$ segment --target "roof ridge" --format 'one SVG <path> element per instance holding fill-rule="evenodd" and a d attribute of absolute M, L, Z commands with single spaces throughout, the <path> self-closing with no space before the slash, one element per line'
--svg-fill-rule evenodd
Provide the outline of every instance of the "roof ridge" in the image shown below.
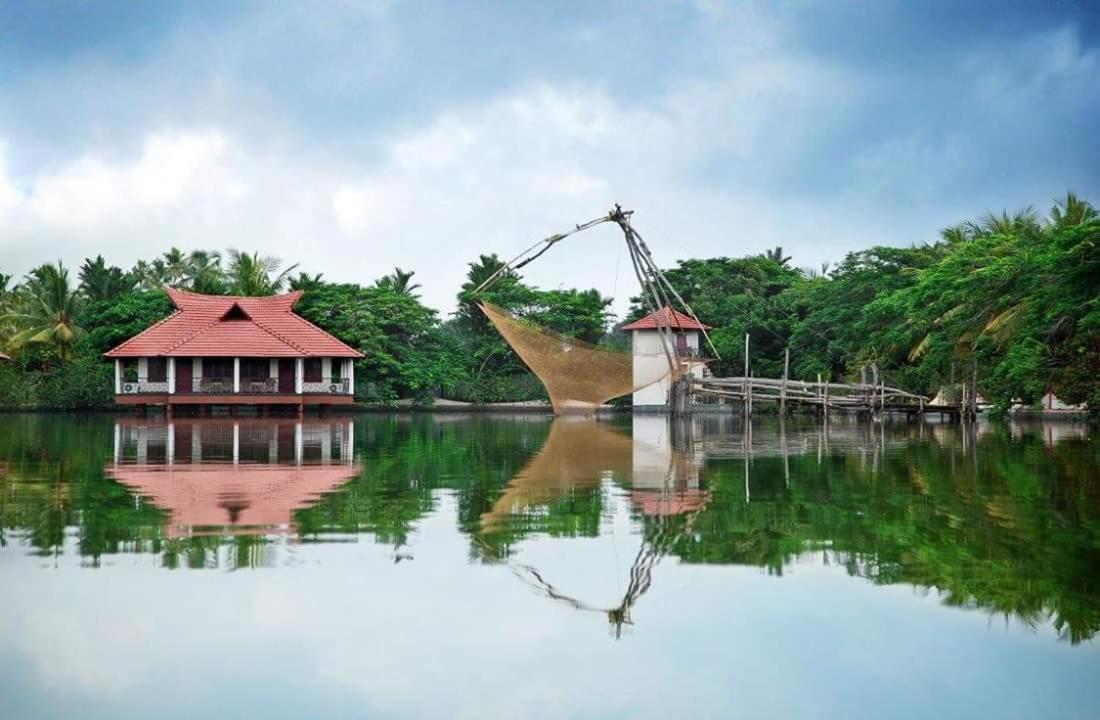
<path fill-rule="evenodd" d="M 302 354 L 307 356 L 310 354 L 305 349 L 292 341 L 284 337 L 280 334 L 254 318 L 250 318 L 251 322 L 252 322 L 263 330 L 277 339 L 302 353 Z M 292 314 L 288 310 L 288 314 Z"/>
<path fill-rule="evenodd" d="M 168 346 L 164 353 L 165 354 L 170 353 L 182 345 L 188 342 L 222 321 L 221 317 L 219 316 L 207 324 L 201 327 L 177 342 Z"/>
<path fill-rule="evenodd" d="M 140 337 L 154 328 L 165 323 L 169 320 L 183 313 L 183 311 L 177 307 L 173 312 L 136 334 L 132 336 L 118 345 L 103 353 L 104 358 L 122 349 Z"/>
<path fill-rule="evenodd" d="M 324 334 L 348 350 L 355 353 L 361 357 L 365 357 L 365 354 L 345 343 L 337 338 L 333 334 L 326 331 L 313 323 L 304 317 L 294 312 L 292 308 L 287 310 L 287 313 L 296 319 L 306 324 L 310 327 Z"/>

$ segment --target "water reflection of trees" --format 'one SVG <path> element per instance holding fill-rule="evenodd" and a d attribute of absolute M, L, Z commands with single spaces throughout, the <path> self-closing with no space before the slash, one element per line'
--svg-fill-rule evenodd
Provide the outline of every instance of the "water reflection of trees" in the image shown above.
<path fill-rule="evenodd" d="M 1038 428 L 985 429 L 979 436 L 954 427 L 923 430 L 885 428 L 876 451 L 875 438 L 833 436 L 827 450 L 789 426 L 782 444 L 773 429 L 757 427 L 750 461 L 729 451 L 740 429 L 699 423 L 695 429 L 695 452 L 708 502 L 695 513 L 646 514 L 634 503 L 633 518 L 643 541 L 684 562 L 753 565 L 780 575 L 797 556 L 810 552 L 874 583 L 902 583 L 941 590 L 948 604 L 1005 614 L 1038 624 L 1050 618 L 1062 636 L 1073 642 L 1092 637 L 1100 626 L 1100 445 L 1072 432 L 1059 439 Z M 486 563 L 509 560 L 531 536 L 595 537 L 609 508 L 609 494 L 630 499 L 631 479 L 616 471 L 585 482 L 566 483 L 506 510 L 517 489 L 509 484 L 546 444 L 552 426 L 546 417 L 455 419 L 405 416 L 356 420 L 357 475 L 339 489 L 294 514 L 294 535 L 277 542 L 328 542 L 366 534 L 403 557 L 419 523 L 446 497 L 455 505 L 459 530 L 470 538 L 470 557 Z M 104 417 L 8 416 L 0 419 L 0 543 L 50 557 L 72 547 L 91 566 L 113 553 L 157 553 L 166 567 L 249 567 L 274 562 L 268 535 L 170 537 L 165 534 L 166 513 L 106 477 L 113 440 L 113 420 Z M 786 446 L 789 458 L 758 449 Z M 625 438 L 631 431 L 628 423 L 614 432 Z M 483 518 L 497 513 L 500 521 L 488 526 Z"/>

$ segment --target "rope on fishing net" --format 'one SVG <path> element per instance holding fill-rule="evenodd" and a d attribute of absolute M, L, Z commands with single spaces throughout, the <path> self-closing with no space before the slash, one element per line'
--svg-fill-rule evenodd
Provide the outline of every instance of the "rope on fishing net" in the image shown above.
<path fill-rule="evenodd" d="M 574 411 L 589 411 L 612 399 L 627 395 L 674 375 L 673 382 L 688 368 L 681 363 L 674 372 L 666 365 L 650 363 L 640 370 L 644 375 L 635 377 L 633 358 L 630 353 L 598 346 L 548 330 L 528 320 L 517 318 L 501 308 L 482 301 L 479 306 L 507 342 L 544 386 L 548 393 L 555 413 Z"/>

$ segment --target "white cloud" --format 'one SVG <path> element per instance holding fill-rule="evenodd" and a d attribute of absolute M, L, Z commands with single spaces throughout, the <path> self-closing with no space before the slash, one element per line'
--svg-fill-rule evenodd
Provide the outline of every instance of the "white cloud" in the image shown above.
<path fill-rule="evenodd" d="M 252 143 L 223 129 L 158 131 L 147 137 L 138 156 L 121 161 L 88 154 L 30 181 L 0 222 L 1 236 L 33 238 L 35 242 L 4 248 L 4 265 L 14 262 L 22 270 L 58 255 L 73 265 L 100 252 L 121 266 L 179 245 L 182 249 L 239 247 L 273 253 L 335 280 L 368 283 L 395 265 L 416 270 L 426 301 L 448 312 L 469 262 L 485 251 L 510 256 L 539 238 L 602 214 L 617 200 L 638 210 L 637 222 L 661 261 L 694 255 L 742 254 L 779 242 L 790 248 L 789 231 L 801 223 L 808 233 L 819 220 L 811 207 L 801 220 L 789 218 L 794 200 L 712 188 L 697 172 L 715 150 L 736 158 L 732 174 L 748 177 L 761 161 L 756 146 L 787 110 L 816 101 L 821 70 L 791 63 L 751 65 L 722 84 L 684 86 L 644 108 L 624 103 L 597 89 L 538 84 L 508 92 L 490 101 L 457 107 L 384 142 L 382 160 L 370 168 L 311 154 L 309 149 L 288 142 Z M 633 290 L 623 266 L 618 232 L 607 229 L 565 244 L 530 269 L 529 279 L 545 287 L 582 286 L 618 293 L 620 309 Z M 0 174 L 0 190 L 13 182 Z M 764 79 L 774 75 L 784 79 L 772 85 Z M 760 101 L 770 91 L 772 104 Z"/>
<path fill-rule="evenodd" d="M 275 109 L 274 99 L 244 95 L 241 103 L 195 113 L 201 122 L 152 125 L 129 156 L 89 149 L 42 169 L 16 175 L 0 155 L 0 266 L 16 274 L 59 256 L 72 266 L 99 252 L 123 267 L 176 246 L 186 249 L 237 247 L 271 253 L 335 280 L 368 283 L 396 265 L 416 271 L 426 302 L 449 312 L 468 263 L 486 251 L 511 256 L 537 239 L 600 215 L 616 202 L 637 210 L 636 221 L 660 262 L 672 264 L 677 258 L 751 254 L 781 244 L 798 265 L 814 265 L 874 243 L 904 244 L 935 238 L 936 229 L 992 207 L 1025 205 L 1063 188 L 1046 189 L 1047 177 L 1032 173 L 961 196 L 956 190 L 992 168 L 986 133 L 967 127 L 906 123 L 857 137 L 865 108 L 897 99 L 894 84 L 799 49 L 787 24 L 757 6 L 739 6 L 714 14 L 698 43 L 707 71 L 679 71 L 636 95 L 612 92 L 599 83 L 532 78 L 488 95 L 452 102 L 419 120 L 402 119 L 396 130 L 347 131 L 321 138 L 274 120 L 258 120 L 258 109 Z M 1011 58 L 1001 62 L 976 51 L 955 70 L 971 85 L 976 103 L 990 112 L 1021 102 L 990 89 L 1029 71 L 1046 87 L 1079 87 L 1082 74 L 1096 66 L 1096 52 L 1083 49 L 1074 32 L 1038 35 L 1024 44 L 1040 62 L 1030 71 Z M 618 293 L 619 309 L 634 289 L 616 229 L 606 228 L 564 243 L 525 271 L 529 280 L 544 287 L 583 286 Z M 347 40 L 339 23 L 310 29 Z M 280 37 L 292 23 L 272 20 L 267 36 Z M 226 93 L 238 92 L 242 79 L 230 73 Z M 394 20 L 384 11 L 372 26 L 388 28 Z M 383 102 L 367 93 L 366 104 Z"/>
<path fill-rule="evenodd" d="M 0 163 L 0 206 L 12 214 L 22 214 L 27 225 L 76 232 L 92 230 L 101 225 L 131 221 L 145 212 L 190 206 L 205 202 L 233 202 L 247 194 L 247 187 L 229 168 L 229 143 L 224 134 L 214 131 L 178 133 L 155 133 L 146 138 L 141 154 L 131 163 L 112 163 L 93 155 L 87 155 L 56 171 L 36 177 L 27 191 L 21 193 L 14 189 L 4 167 Z"/>

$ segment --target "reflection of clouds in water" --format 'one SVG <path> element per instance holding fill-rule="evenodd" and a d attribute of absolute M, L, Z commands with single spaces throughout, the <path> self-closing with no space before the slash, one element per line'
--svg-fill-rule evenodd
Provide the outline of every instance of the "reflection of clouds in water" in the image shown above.
<path fill-rule="evenodd" d="M 104 554 L 100 570 L 83 569 L 74 532 L 58 557 L 33 556 L 16 544 L 0 555 L 5 597 L 0 619 L 0 695 L 31 698 L 42 716 L 63 715 L 50 709 L 75 702 L 104 717 L 367 715 L 393 717 L 625 717 L 714 716 L 733 706 L 749 717 L 836 715 L 873 717 L 896 716 L 900 706 L 914 717 L 961 715 L 980 696 L 989 715 L 1040 717 L 1100 703 L 1094 676 L 1100 647 L 1059 643 L 1046 621 L 1035 628 L 941 605 L 944 598 L 903 583 L 885 586 L 850 577 L 844 565 L 825 565 L 821 551 L 796 554 L 785 562 L 782 580 L 756 567 L 667 561 L 654 569 L 653 588 L 634 609 L 635 630 L 621 643 L 608 642 L 603 619 L 536 596 L 503 566 L 470 562 L 468 538 L 456 527 L 463 490 L 437 491 L 410 539 L 417 561 L 394 566 L 389 546 L 375 544 L 363 533 L 355 543 L 294 545 L 295 565 L 231 573 L 162 570 L 157 554 Z M 636 424 L 632 440 L 613 424 L 598 427 L 628 441 L 625 452 L 594 453 L 590 460 L 563 452 L 556 469 L 579 476 L 606 499 L 597 537 L 528 536 L 515 548 L 516 560 L 545 570 L 555 584 L 596 605 L 613 607 L 621 595 L 642 522 L 659 523 L 660 517 L 641 517 L 632 499 L 643 467 L 658 472 L 667 457 L 705 458 L 709 441 L 726 442 L 720 433 L 686 436 L 662 418 L 651 418 L 654 439 Z M 927 471 L 938 469 L 963 448 L 958 427 L 924 438 L 929 449 Z M 753 466 L 764 500 L 783 508 L 783 482 L 765 477 L 781 471 L 778 461 Z M 810 450 L 796 470 L 816 467 L 813 428 L 786 427 L 788 443 L 802 432 Z M 31 682 L 13 688 L 11 663 L 34 669 Z M 750 448 L 763 453 L 769 423 L 761 417 Z M 691 483 L 690 469 L 673 464 L 675 482 Z M 983 484 L 997 481 L 997 470 L 982 467 Z M 887 441 L 910 431 L 886 426 Z M 736 489 L 738 461 L 726 482 Z M 792 489 L 811 478 L 795 474 Z M 907 493 L 904 476 L 895 485 Z M 847 456 L 859 448 L 834 450 Z"/>
<path fill-rule="evenodd" d="M 711 568 L 670 563 L 659 567 L 654 589 L 636 611 L 637 629 L 621 643 L 609 642 L 598 617 L 574 612 L 533 595 L 501 566 L 469 565 L 464 544 L 455 542 L 454 501 L 446 497 L 416 537 L 417 562 L 394 567 L 385 548 L 368 544 L 302 547 L 308 561 L 292 571 L 170 573 L 122 566 L 66 575 L 65 586 L 82 601 L 35 592 L 23 573 L 43 574 L 37 559 L 20 556 L 1 623 L 5 647 L 39 669 L 33 691 L 47 714 L 51 698 L 79 696 L 104 717 L 183 717 L 201 711 L 293 716 L 294 695 L 303 693 L 316 708 L 331 703 L 338 714 L 395 717 L 713 717 L 720 708 L 737 707 L 749 717 L 808 716 L 817 711 L 847 709 L 855 717 L 895 716 L 900 692 L 915 717 L 941 709 L 969 707 L 978 692 L 990 713 L 1028 714 L 1049 706 L 1049 674 L 1019 673 L 1006 693 L 1000 683 L 1012 669 L 996 670 L 1007 656 L 1023 666 L 1036 661 L 1036 637 L 1014 625 L 1008 632 L 990 632 L 986 616 L 941 607 L 938 596 L 923 597 L 906 587 L 853 582 L 840 566 L 824 567 L 811 552 L 800 557 L 793 573 L 779 580 L 748 567 Z M 524 560 L 569 571 L 563 580 L 578 587 L 605 587 L 609 598 L 617 592 L 609 572 L 615 557 L 612 535 L 578 541 L 534 539 L 522 549 Z M 1042 660 L 1067 691 L 1061 701 L 1087 704 L 1097 696 L 1088 675 L 1100 658 L 1096 647 L 1059 648 Z M 53 634 L 21 635 L 14 619 L 32 617 L 35 607 L 42 611 L 37 626 L 65 617 Z M 946 657 L 954 679 L 933 695 L 924 690 L 941 678 Z M 877 682 L 846 684 L 854 672 Z M 905 661 L 905 680 L 888 669 Z M 1048 628 L 1040 627 L 1041 640 L 1053 640 Z M 630 527 L 623 512 L 618 531 Z"/>

